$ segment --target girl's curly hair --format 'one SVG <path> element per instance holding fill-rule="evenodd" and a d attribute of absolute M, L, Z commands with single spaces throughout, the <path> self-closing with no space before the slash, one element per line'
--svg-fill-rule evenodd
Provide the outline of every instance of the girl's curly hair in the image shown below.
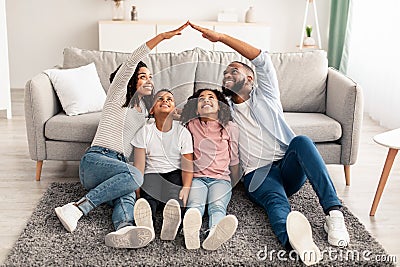
<path fill-rule="evenodd" d="M 230 109 L 228 102 L 223 93 L 215 89 L 204 88 L 196 91 L 193 95 L 189 97 L 187 102 L 184 107 L 181 114 L 181 122 L 185 127 L 192 119 L 196 118 L 201 119 L 197 113 L 197 109 L 198 99 L 201 93 L 205 91 L 209 91 L 213 92 L 216 96 L 218 101 L 219 106 L 218 117 L 219 122 L 222 126 L 226 126 L 229 121 L 232 121 L 232 117 Z"/>

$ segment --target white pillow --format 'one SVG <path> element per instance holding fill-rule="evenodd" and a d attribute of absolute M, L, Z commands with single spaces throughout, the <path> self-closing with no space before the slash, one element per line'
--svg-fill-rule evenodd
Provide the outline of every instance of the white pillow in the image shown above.
<path fill-rule="evenodd" d="M 66 114 L 70 116 L 92 112 L 101 111 L 103 107 L 106 98 L 106 94 L 102 86 L 94 63 L 87 64 L 89 65 L 71 69 L 50 69 L 44 71 L 48 76 L 51 81 L 63 108 Z"/>

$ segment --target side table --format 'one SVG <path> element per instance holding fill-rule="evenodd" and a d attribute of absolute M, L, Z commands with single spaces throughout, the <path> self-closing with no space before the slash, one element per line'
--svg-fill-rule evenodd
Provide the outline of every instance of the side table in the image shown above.
<path fill-rule="evenodd" d="M 385 163 L 376 192 L 370 212 L 370 216 L 374 216 L 382 194 L 389 175 L 391 169 L 395 158 L 400 147 L 400 128 L 394 130 L 388 131 L 377 135 L 372 138 L 377 143 L 381 145 L 389 148 L 389 149 Z"/>

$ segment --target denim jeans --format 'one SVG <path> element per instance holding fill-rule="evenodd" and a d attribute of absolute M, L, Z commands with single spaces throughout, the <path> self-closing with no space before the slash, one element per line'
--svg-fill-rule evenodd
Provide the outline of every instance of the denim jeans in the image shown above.
<path fill-rule="evenodd" d="M 325 213 L 330 208 L 334 206 L 341 206 L 341 203 L 337 196 L 334 186 L 330 178 L 324 162 L 315 145 L 307 136 L 298 136 L 293 138 L 288 147 L 283 159 L 275 162 L 271 165 L 266 166 L 249 173 L 244 176 L 244 185 L 249 196 L 250 200 L 261 206 L 266 212 L 274 232 L 283 246 L 288 247 L 288 236 L 286 230 L 286 220 L 291 208 L 288 198 L 299 190 L 303 186 L 307 177 L 318 197 L 320 203 Z M 248 190 L 253 179 L 260 180 L 262 176 L 262 181 L 258 187 L 254 190 Z"/>
<path fill-rule="evenodd" d="M 79 171 L 80 180 L 85 189 L 89 190 L 85 197 L 77 202 L 79 209 L 86 215 L 94 208 L 104 203 L 110 204 L 113 208 L 112 221 L 116 230 L 125 226 L 134 224 L 133 209 L 136 199 L 135 190 L 139 188 L 143 182 L 143 177 L 139 170 L 133 166 L 129 164 L 128 160 L 121 153 L 105 148 L 97 146 L 93 146 L 87 150 L 80 162 Z"/>
<path fill-rule="evenodd" d="M 220 220 L 226 216 L 226 212 L 227 206 L 231 198 L 232 193 L 232 189 L 230 181 L 219 179 L 204 177 L 199 178 L 193 178 L 188 200 L 187 206 L 191 208 L 197 208 L 203 217 L 205 210 L 205 205 L 208 204 L 209 226 L 210 229 L 217 224 Z"/>
<path fill-rule="evenodd" d="M 156 219 L 156 212 L 159 207 L 163 207 L 170 199 L 174 199 L 178 201 L 182 208 L 184 203 L 179 199 L 179 194 L 182 187 L 182 171 L 178 169 L 167 173 L 149 173 L 144 175 L 144 182 L 141 188 L 141 197 L 147 200 L 150 205 L 152 212 L 153 221 L 157 220 Z M 183 207 L 181 214 L 183 215 Z"/>

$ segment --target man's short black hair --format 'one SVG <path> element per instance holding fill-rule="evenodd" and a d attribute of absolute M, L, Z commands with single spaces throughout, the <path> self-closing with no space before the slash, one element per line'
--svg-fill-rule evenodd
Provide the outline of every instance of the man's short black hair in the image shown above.
<path fill-rule="evenodd" d="M 253 69 L 248 65 L 242 62 L 238 61 L 234 61 L 231 63 L 236 63 L 240 64 L 247 70 L 251 73 L 254 78 L 254 76 L 255 74 Z"/>

